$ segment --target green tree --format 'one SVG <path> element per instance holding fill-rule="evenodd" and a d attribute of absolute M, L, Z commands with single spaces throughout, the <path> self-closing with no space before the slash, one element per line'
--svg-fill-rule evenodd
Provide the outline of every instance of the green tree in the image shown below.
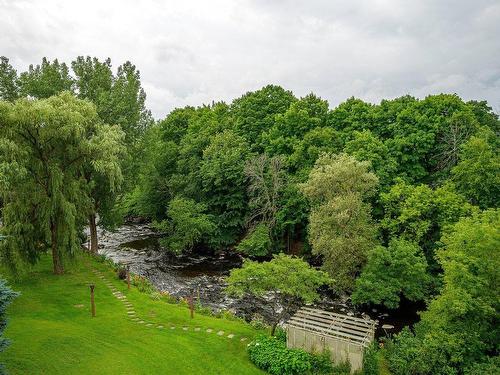
<path fill-rule="evenodd" d="M 305 195 L 315 204 L 319 204 L 340 196 L 351 194 L 356 194 L 362 197 L 368 197 L 373 195 L 378 184 L 378 179 L 373 173 L 369 172 L 370 162 L 359 162 L 351 156 L 344 154 L 335 155 L 333 154 L 323 154 L 318 158 L 313 169 L 310 173 L 307 183 L 300 186 Z"/>
<path fill-rule="evenodd" d="M 273 155 L 287 155 L 291 154 L 295 146 L 304 136 L 309 131 L 318 127 L 325 126 L 328 109 L 328 103 L 313 94 L 310 94 L 305 97 L 291 103 L 289 108 L 282 114 L 276 114 L 273 126 L 269 129 L 265 129 L 262 135 L 262 140 L 266 153 Z"/>
<path fill-rule="evenodd" d="M 247 209 L 244 168 L 249 151 L 245 140 L 230 130 L 226 130 L 212 138 L 209 145 L 203 150 L 203 158 L 199 167 L 199 172 L 202 182 L 202 189 L 209 212 L 213 214 L 217 228 L 211 239 L 211 243 L 214 248 L 220 248 L 235 243 L 240 232 L 244 226 Z"/>
<path fill-rule="evenodd" d="M 96 218 L 99 213 L 99 223 L 112 227 L 119 219 L 112 216 L 117 213 L 113 210 L 117 194 L 120 190 L 123 179 L 121 164 L 121 159 L 125 153 L 124 141 L 125 135 L 118 125 L 111 126 L 99 124 L 95 130 L 95 134 L 92 140 L 92 145 L 94 152 L 93 159 L 86 169 L 84 174 L 90 188 L 90 209 L 88 217 L 90 236 L 90 251 L 96 254 L 98 249 L 97 226 Z"/>
<path fill-rule="evenodd" d="M 404 239 L 418 243 L 424 251 L 429 265 L 435 272 L 439 268 L 434 257 L 442 232 L 445 227 L 458 221 L 460 217 L 469 215 L 474 209 L 460 194 L 456 193 L 453 185 L 449 184 L 435 189 L 423 184 L 414 186 L 398 180 L 387 193 L 381 193 L 381 201 L 386 215 L 381 221 L 381 226 L 386 238 L 400 237 Z"/>
<path fill-rule="evenodd" d="M 389 308 L 398 308 L 402 296 L 411 301 L 419 301 L 424 299 L 428 290 L 429 278 L 427 271 L 427 263 L 424 254 L 417 244 L 402 239 L 393 239 L 388 247 L 378 246 L 369 252 L 367 263 L 356 283 L 355 290 L 351 297 L 354 304 L 362 304 L 371 303 L 384 305 Z"/>
<path fill-rule="evenodd" d="M 500 274 L 500 215 L 499 210 L 488 210 L 462 219 L 446 231 L 442 238 L 443 249 L 438 252 L 438 259 L 444 271 L 444 284 L 441 294 L 430 303 L 428 310 L 421 314 L 421 321 L 415 326 L 415 335 L 405 332 L 395 337 L 394 345 L 389 352 L 389 363 L 391 371 L 395 374 L 417 373 L 422 374 L 459 374 L 476 363 L 482 363 L 497 350 L 500 333 L 498 322 L 498 315 L 500 296 L 498 285 Z"/>
<path fill-rule="evenodd" d="M 18 98 L 19 94 L 19 89 L 17 83 L 17 79 L 18 79 L 16 70 L 9 64 L 9 59 L 4 56 L 0 56 L 0 100 L 13 101 Z"/>
<path fill-rule="evenodd" d="M 360 162 L 345 154 L 337 155 L 324 154 L 319 158 L 310 174 L 307 182 L 301 185 L 302 192 L 308 197 L 312 204 L 312 208 L 309 220 L 309 237 L 312 247 L 312 253 L 323 256 L 323 267 L 334 279 L 336 289 L 341 292 L 350 291 L 354 286 L 354 279 L 358 275 L 365 261 L 369 249 L 375 245 L 376 229 L 371 219 L 369 205 L 363 202 L 363 198 L 372 195 L 378 182 L 377 176 L 368 171 L 369 162 Z"/>
<path fill-rule="evenodd" d="M 482 208 L 495 207 L 499 207 L 500 193 L 500 158 L 498 136 L 489 130 L 485 130 L 477 136 L 471 137 L 469 141 L 462 146 L 459 163 L 452 170 L 452 178 L 456 185 L 457 189 L 473 203 L 478 205 Z"/>
<path fill-rule="evenodd" d="M 2 126 L 0 130 L 0 159 L 2 170 L 1 190 L 4 206 L 2 213 L 3 221 L 3 229 L 6 239 L 1 243 L 2 259 L 13 268 L 25 261 L 32 263 L 36 262 L 41 252 L 51 247 L 54 273 L 59 274 L 63 273 L 63 255 L 75 253 L 80 248 L 79 232 L 89 212 L 90 202 L 90 185 L 83 175 L 90 165 L 98 171 L 105 167 L 106 161 L 98 157 L 106 153 L 104 144 L 99 140 L 106 140 L 106 135 L 101 134 L 108 128 L 100 124 L 95 108 L 91 103 L 77 99 L 71 93 L 65 92 L 44 100 L 20 99 L 13 104 L 0 101 L 0 114 Z"/>
<path fill-rule="evenodd" d="M 167 235 L 161 242 L 166 246 L 168 250 L 178 254 L 184 251 L 190 251 L 203 237 L 207 237 L 215 230 L 215 225 L 212 221 L 210 215 L 206 214 L 206 206 L 189 199 L 180 197 L 176 197 L 169 202 L 167 213 L 169 219 L 154 223 L 155 227 Z"/>
<path fill-rule="evenodd" d="M 24 97 L 29 96 L 36 98 L 47 98 L 65 91 L 73 91 L 74 85 L 74 80 L 71 76 L 68 67 L 65 63 L 61 63 L 56 59 L 52 62 L 44 57 L 41 64 L 36 66 L 30 65 L 28 71 L 21 73 L 18 81 L 20 92 L 20 96 Z"/>
<path fill-rule="evenodd" d="M 259 263 L 249 260 L 244 261 L 242 268 L 233 269 L 227 279 L 228 285 L 226 291 L 229 295 L 233 295 L 241 298 L 246 295 L 261 297 L 270 296 L 269 305 L 273 312 L 272 327 L 271 335 L 274 335 L 276 326 L 286 315 L 291 313 L 294 306 L 298 303 L 311 303 L 319 298 L 317 289 L 330 281 L 327 274 L 313 268 L 301 259 L 278 253 L 271 261 Z"/>
<path fill-rule="evenodd" d="M 249 232 L 243 240 L 237 245 L 236 250 L 245 254 L 252 256 L 263 256 L 267 255 L 271 249 L 272 244 L 272 240 L 270 234 L 270 230 L 268 226 L 264 223 L 258 223 L 255 227 L 251 228 Z"/>
<path fill-rule="evenodd" d="M 7 306 L 18 296 L 18 293 L 12 291 L 4 280 L 0 279 L 0 353 L 5 350 L 9 342 L 4 336 L 3 338 L 3 333 L 5 329 L 7 324 L 6 313 Z M 4 373 L 4 367 L 0 363 L 0 373 Z"/>
<path fill-rule="evenodd" d="M 107 171 L 88 176 L 95 181 L 92 191 L 93 211 L 89 216 L 89 222 L 92 251 L 97 252 L 97 227 L 96 218 L 99 217 L 99 225 L 108 228 L 113 228 L 121 219 L 121 212 L 115 208 L 123 178 L 122 170 L 128 180 L 134 179 L 138 162 L 129 159 L 131 155 L 126 152 L 124 145 L 133 153 L 138 150 L 136 143 L 143 134 L 144 130 L 148 123 L 149 114 L 144 106 L 145 94 L 141 86 L 139 73 L 129 61 L 119 68 L 116 78 L 111 69 L 111 62 L 109 58 L 102 62 L 95 58 L 79 56 L 71 64 L 75 77 L 75 86 L 79 98 L 90 100 L 95 105 L 99 117 L 106 123 L 120 126 L 122 130 L 121 134 L 109 135 L 107 141 Z M 110 184 L 110 179 L 114 180 Z"/>
<path fill-rule="evenodd" d="M 352 134 L 352 138 L 345 144 L 344 152 L 355 157 L 358 161 L 369 161 L 373 170 L 379 179 L 382 189 L 391 184 L 396 174 L 397 166 L 396 161 L 392 158 L 386 145 L 369 130 L 366 130 L 361 132 L 355 130 Z"/>
<path fill-rule="evenodd" d="M 291 92 L 285 90 L 279 86 L 272 85 L 268 85 L 257 91 L 253 92 L 249 92 L 239 98 L 234 100 L 231 105 L 231 117 L 238 134 L 244 137 L 251 146 L 253 151 L 261 151 L 263 150 L 261 137 L 263 133 L 271 128 L 274 124 L 276 115 L 285 113 L 289 107 L 296 99 Z"/>

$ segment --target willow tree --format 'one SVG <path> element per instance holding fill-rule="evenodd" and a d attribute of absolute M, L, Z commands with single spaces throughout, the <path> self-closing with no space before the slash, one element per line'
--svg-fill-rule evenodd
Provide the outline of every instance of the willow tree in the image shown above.
<path fill-rule="evenodd" d="M 108 156 L 117 145 L 119 128 L 101 124 L 94 106 L 90 102 L 77 99 L 71 93 L 66 92 L 42 100 L 20 99 L 13 103 L 0 102 L 0 157 L 1 173 L 0 190 L 4 204 L 2 213 L 4 241 L 0 243 L 2 260 L 15 269 L 25 262 L 33 264 L 50 248 L 52 255 L 54 274 L 63 274 L 63 256 L 75 253 L 80 246 L 79 234 L 88 216 L 91 204 L 92 179 L 86 178 L 90 169 L 102 175 L 111 167 Z"/>
<path fill-rule="evenodd" d="M 310 201 L 312 206 L 309 222 L 309 235 L 313 254 L 323 256 L 323 269 L 331 275 L 335 282 L 335 290 L 342 292 L 351 291 L 354 286 L 354 281 L 366 259 L 368 252 L 376 243 L 376 229 L 372 221 L 370 213 L 370 206 L 363 200 L 373 194 L 379 180 L 373 173 L 369 172 L 370 162 L 360 162 L 348 155 L 344 154 L 337 155 L 323 154 L 316 162 L 315 166 L 309 175 L 308 181 L 300 186 L 302 191 Z"/>

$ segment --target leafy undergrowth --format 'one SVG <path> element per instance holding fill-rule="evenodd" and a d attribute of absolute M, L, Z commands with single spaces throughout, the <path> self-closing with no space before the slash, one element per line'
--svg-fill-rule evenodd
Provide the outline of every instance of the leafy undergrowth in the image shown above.
<path fill-rule="evenodd" d="M 192 320 L 186 307 L 151 299 L 150 294 L 140 293 L 135 286 L 129 292 L 125 283 L 117 279 L 116 274 L 109 265 L 83 255 L 77 263 L 68 266 L 64 276 L 52 275 L 50 259 L 46 255 L 30 274 L 20 280 L 11 282 L 13 289 L 22 293 L 8 309 L 9 323 L 4 335 L 11 340 L 11 345 L 0 356 L 0 362 L 4 363 L 10 374 L 136 374 L 262 374 L 249 360 L 246 351 L 246 343 L 252 340 L 258 331 L 243 322 L 197 314 Z M 116 299 L 102 281 L 90 271 L 90 265 L 99 270 L 121 291 L 134 306 L 138 316 L 148 322 L 164 324 L 165 330 L 138 324 L 128 318 L 123 303 Z M 96 318 L 90 318 L 89 283 L 95 283 Z M 219 330 L 236 335 L 232 339 L 215 335 Z M 249 341 L 241 342 L 240 337 L 247 337 Z M 206 333 L 207 328 L 213 329 L 213 333 Z M 194 331 L 194 327 L 200 327 L 201 331 Z M 189 326 L 187 332 L 181 329 Z M 174 331 L 169 326 L 177 326 Z"/>
<path fill-rule="evenodd" d="M 328 352 L 320 354 L 312 354 L 300 349 L 289 349 L 286 345 L 286 333 L 283 331 L 279 331 L 275 337 L 271 337 L 263 335 L 258 336 L 248 347 L 250 359 L 255 365 L 273 375 L 303 375 L 307 374 L 312 375 L 331 375 L 346 375 L 350 374 L 350 366 L 348 363 L 335 366 L 330 362 L 330 357 Z"/>

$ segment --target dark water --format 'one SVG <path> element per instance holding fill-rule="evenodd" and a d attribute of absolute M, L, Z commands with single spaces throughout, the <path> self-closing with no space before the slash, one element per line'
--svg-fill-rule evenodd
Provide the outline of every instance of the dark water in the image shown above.
<path fill-rule="evenodd" d="M 218 255 L 208 254 L 198 254 L 174 256 L 161 247 L 157 234 L 153 232 L 147 224 L 129 224 L 121 227 L 115 232 L 99 232 L 99 253 L 111 258 L 115 263 L 126 263 L 130 265 L 132 272 L 148 278 L 157 288 L 177 297 L 186 297 L 192 295 L 199 297 L 201 304 L 214 309 L 228 309 L 240 316 L 250 320 L 256 313 L 265 317 L 272 313 L 266 307 L 266 300 L 250 298 L 239 300 L 227 297 L 224 293 L 224 277 L 228 275 L 231 269 L 241 266 L 243 259 L 236 253 L 226 253 Z M 366 316 L 379 321 L 377 336 L 395 333 L 407 325 L 415 323 L 418 319 L 417 310 L 425 307 L 407 304 L 398 310 L 385 310 L 371 309 L 360 310 L 353 307 L 347 298 L 336 297 L 325 292 L 320 300 L 316 305 L 320 308 L 340 313 L 357 316 Z M 381 329 L 384 324 L 392 325 L 394 329 Z"/>

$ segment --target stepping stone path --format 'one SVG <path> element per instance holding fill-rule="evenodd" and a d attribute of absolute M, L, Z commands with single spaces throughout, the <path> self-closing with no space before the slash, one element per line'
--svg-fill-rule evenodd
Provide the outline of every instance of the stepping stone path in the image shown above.
<path fill-rule="evenodd" d="M 102 280 L 105 285 L 110 289 L 114 297 L 122 301 L 124 304 L 128 318 L 135 322 L 139 324 L 143 324 L 148 327 L 152 327 L 155 323 L 148 323 L 136 316 L 136 312 L 132 303 L 128 301 L 127 296 L 121 292 L 109 281 L 105 277 L 101 271 L 91 268 L 91 270 L 98 278 Z M 226 337 L 232 340 L 235 336 L 235 334 L 230 333 Z M 155 327 L 158 329 L 165 329 L 164 325 L 159 324 Z M 218 331 L 217 334 L 219 336 L 224 336 L 225 331 Z M 207 328 L 205 332 L 210 333 L 214 332 L 212 328 Z M 200 332 L 201 328 L 196 326 L 194 329 L 195 332 Z M 188 331 L 190 328 L 185 326 L 181 328 L 184 331 Z M 239 340 L 242 342 L 246 341 L 247 337 L 243 337 Z M 174 330 L 177 328 L 174 326 L 170 326 L 170 330 Z M 76 307 L 83 307 L 83 305 L 73 305 Z"/>

